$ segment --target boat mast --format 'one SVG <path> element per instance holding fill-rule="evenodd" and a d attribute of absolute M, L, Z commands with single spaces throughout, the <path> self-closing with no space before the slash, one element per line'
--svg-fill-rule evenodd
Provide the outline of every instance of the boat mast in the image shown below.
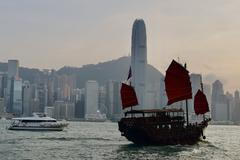
<path fill-rule="evenodd" d="M 131 84 L 131 80 L 130 78 L 129 85 L 132 86 Z M 130 108 L 132 112 L 132 105 Z M 131 116 L 132 118 L 132 113 Z M 131 70 L 131 67 L 130 68 Z"/>
<path fill-rule="evenodd" d="M 132 86 L 131 83 L 131 79 L 132 75 L 131 66 L 130 66 L 127 80 L 129 80 L 129 85 Z M 130 107 L 131 109 L 132 112 L 132 106 Z M 131 115 L 132 117 L 132 114 Z"/>
<path fill-rule="evenodd" d="M 203 87 L 202 76 L 201 77 L 201 91 L 204 93 Z M 203 120 L 205 120 L 205 114 L 203 114 Z"/>
<path fill-rule="evenodd" d="M 186 114 L 187 126 L 189 125 L 189 121 L 188 112 L 188 100 L 187 99 L 185 100 L 186 106 Z M 187 68 L 187 64 L 185 62 L 184 67 L 186 70 Z"/>

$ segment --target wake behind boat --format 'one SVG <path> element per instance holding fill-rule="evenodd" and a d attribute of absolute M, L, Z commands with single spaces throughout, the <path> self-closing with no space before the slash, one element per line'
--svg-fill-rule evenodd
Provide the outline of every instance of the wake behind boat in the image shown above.
<path fill-rule="evenodd" d="M 12 130 L 20 130 L 37 131 L 61 131 L 65 128 L 64 127 L 68 126 L 68 123 L 64 122 L 57 122 L 57 120 L 53 118 L 46 116 L 46 114 L 40 113 L 33 113 L 33 116 L 31 117 L 26 117 L 12 118 L 12 121 L 10 127 L 7 129 Z"/>

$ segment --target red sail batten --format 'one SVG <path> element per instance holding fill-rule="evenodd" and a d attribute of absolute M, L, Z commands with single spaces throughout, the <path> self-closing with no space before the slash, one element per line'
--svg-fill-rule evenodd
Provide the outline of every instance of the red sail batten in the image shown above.
<path fill-rule="evenodd" d="M 206 114 L 204 113 L 209 112 L 209 107 L 207 99 L 205 95 L 202 91 L 198 90 L 198 91 L 195 96 L 194 99 L 194 108 L 196 115 L 202 114 Z"/>
<path fill-rule="evenodd" d="M 122 107 L 123 109 L 134 106 L 138 105 L 138 101 L 137 98 L 136 93 L 133 87 L 126 84 L 122 83 L 121 89 L 120 93 L 121 92 Z"/>
<path fill-rule="evenodd" d="M 170 105 L 173 103 L 184 100 L 193 98 L 192 97 L 192 91 L 190 79 L 188 72 L 185 68 L 174 60 L 173 60 L 166 72 L 165 83 L 166 92 L 168 97 L 168 105 Z"/>

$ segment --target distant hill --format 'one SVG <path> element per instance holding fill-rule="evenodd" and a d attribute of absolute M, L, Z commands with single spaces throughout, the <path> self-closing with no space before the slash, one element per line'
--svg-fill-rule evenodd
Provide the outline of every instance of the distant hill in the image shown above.
<path fill-rule="evenodd" d="M 131 59 L 130 57 L 120 57 L 122 58 L 101 63 L 95 64 L 84 65 L 84 66 L 79 68 L 75 67 L 63 67 L 57 71 L 55 72 L 59 75 L 63 75 L 64 74 L 69 75 L 73 75 L 76 77 L 77 87 L 82 89 L 85 85 L 86 80 L 97 80 L 100 85 L 104 85 L 108 80 L 112 80 L 121 81 L 126 79 L 127 77 Z M 19 72 L 21 78 L 25 80 L 27 80 L 31 82 L 36 82 L 41 79 L 44 75 L 43 72 L 38 69 L 33 69 L 22 67 L 20 67 Z M 160 83 L 160 80 L 163 76 L 157 69 L 150 65 L 147 65 L 147 82 L 150 83 Z M 5 72 L 7 71 L 7 63 L 0 63 L 0 71 Z"/>
<path fill-rule="evenodd" d="M 38 69 L 33 69 L 24 67 L 20 67 L 19 70 L 19 74 L 22 79 L 27 80 L 31 82 L 36 82 L 40 80 L 43 75 L 43 72 Z M 0 72 L 7 72 L 7 63 L 4 63 L 0 62 Z"/>
<path fill-rule="evenodd" d="M 77 85 L 79 88 L 83 88 L 87 80 L 97 80 L 100 85 L 104 85 L 108 80 L 112 80 L 121 81 L 126 80 L 128 73 L 130 65 L 131 58 L 129 57 L 121 57 L 121 58 L 114 60 L 101 63 L 95 65 L 91 64 L 92 65 L 86 65 L 80 68 L 67 67 L 63 67 L 56 72 L 61 75 L 61 74 L 76 75 Z M 157 69 L 150 65 L 147 65 L 147 75 L 146 75 L 148 83 L 160 83 L 160 80 L 163 76 Z"/>

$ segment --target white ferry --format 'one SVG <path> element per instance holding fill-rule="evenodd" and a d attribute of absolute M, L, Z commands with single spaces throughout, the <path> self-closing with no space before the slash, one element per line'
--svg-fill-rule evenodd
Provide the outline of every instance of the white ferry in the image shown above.
<path fill-rule="evenodd" d="M 33 113 L 33 115 L 32 117 L 28 117 L 12 118 L 12 122 L 9 128 L 7 129 L 12 130 L 21 130 L 38 131 L 61 131 L 65 128 L 64 127 L 68 126 L 68 123 L 64 122 L 57 122 L 57 120 L 53 118 L 46 116 L 46 114 L 40 113 Z"/>

